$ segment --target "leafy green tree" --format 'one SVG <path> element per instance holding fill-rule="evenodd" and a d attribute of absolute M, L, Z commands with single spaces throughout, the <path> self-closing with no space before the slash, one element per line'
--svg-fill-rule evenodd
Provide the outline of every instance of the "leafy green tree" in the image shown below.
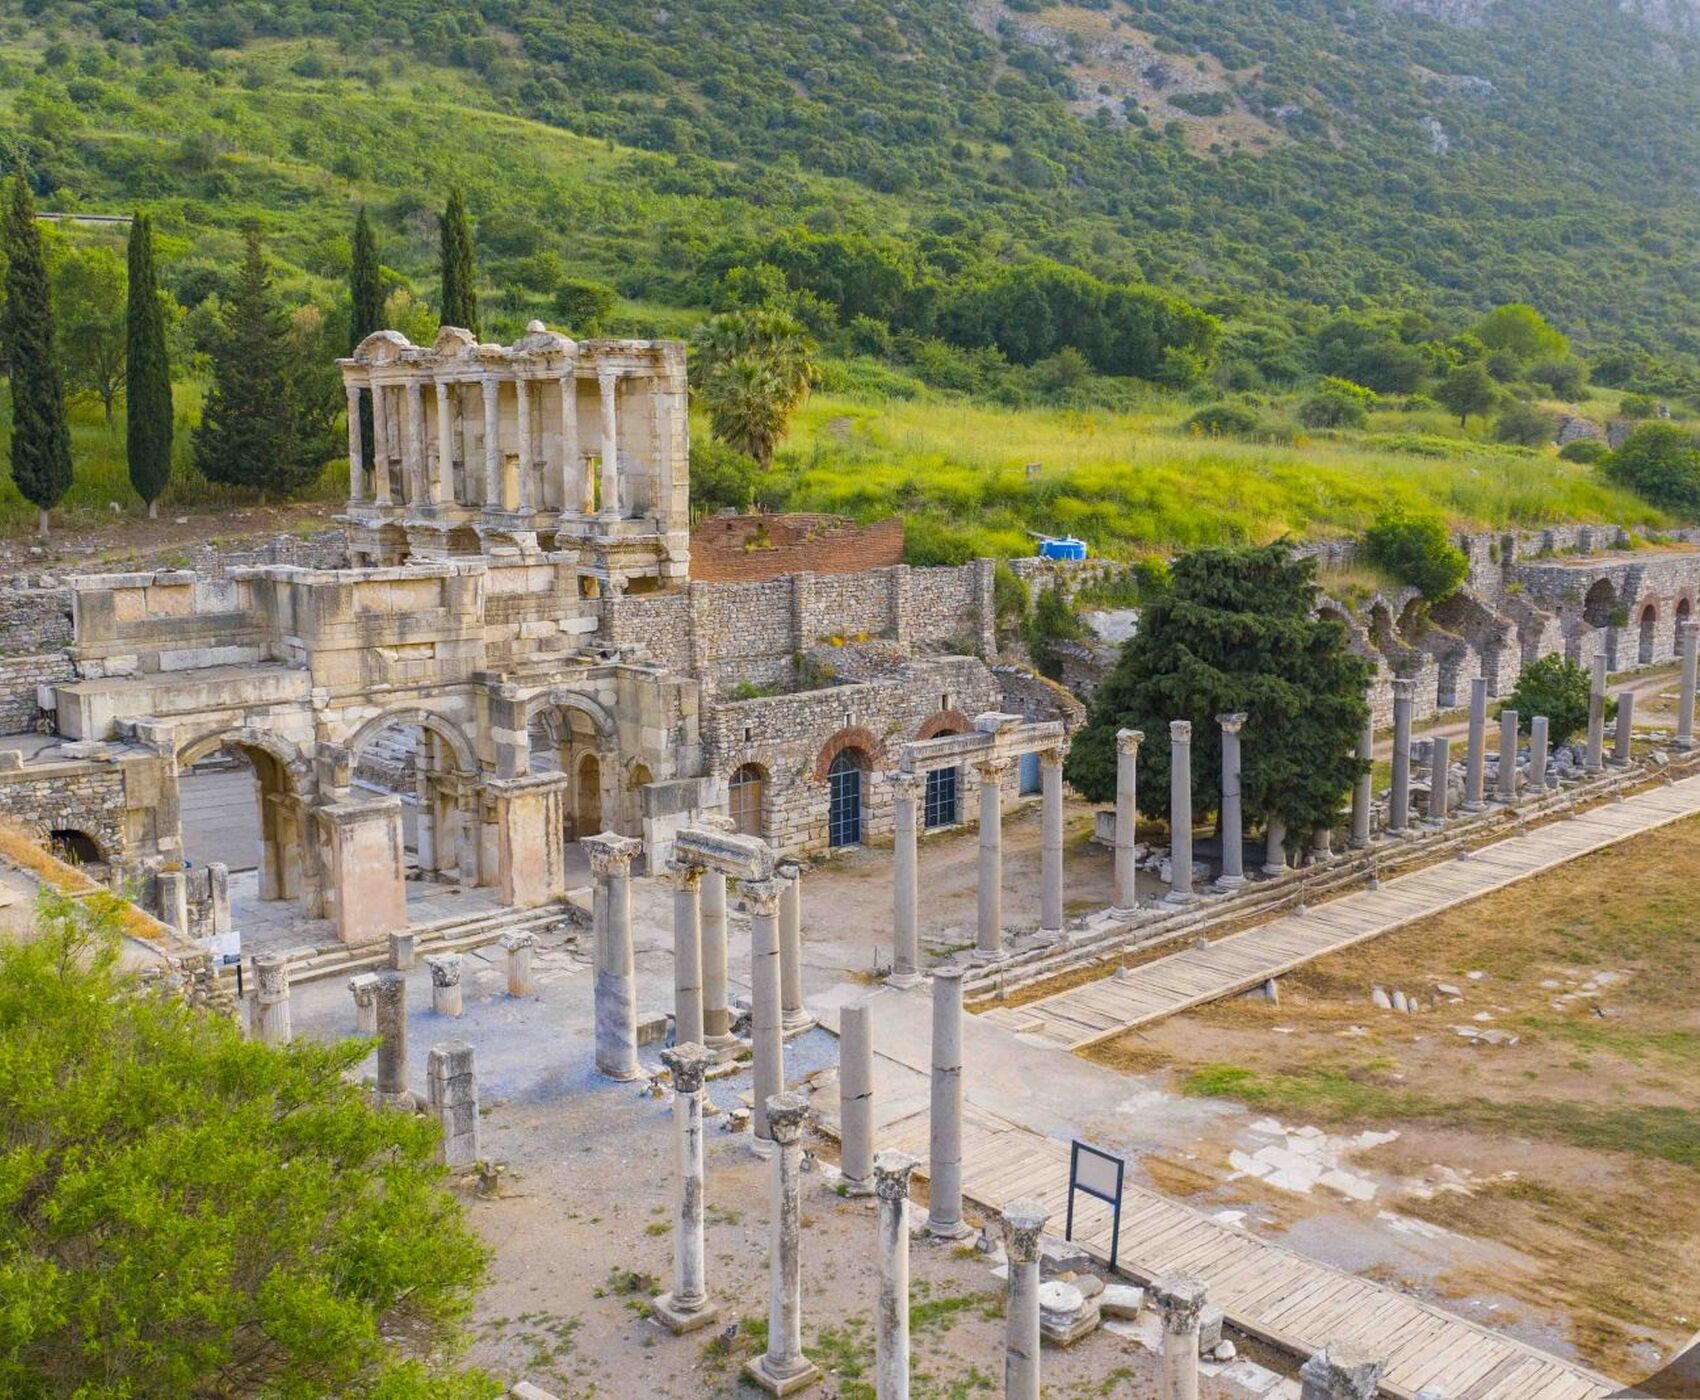
<path fill-rule="evenodd" d="M 171 375 L 165 334 L 164 313 L 156 280 L 151 219 L 139 213 L 132 220 L 128 243 L 128 298 L 125 322 L 127 345 L 127 410 L 126 433 L 127 464 L 132 485 L 146 505 L 150 519 L 157 516 L 157 503 L 170 480 L 174 427 Z"/>
<path fill-rule="evenodd" d="M 349 353 L 353 352 L 367 337 L 385 326 L 381 267 L 374 234 L 364 204 L 358 211 L 352 242 L 349 266 L 350 316 Z M 369 464 L 375 461 L 374 428 L 370 395 L 362 395 L 360 401 L 362 461 Z"/>
<path fill-rule="evenodd" d="M 1557 427 L 1557 419 L 1552 412 L 1532 404 L 1518 403 L 1509 406 L 1499 414 L 1494 427 L 1494 436 L 1497 441 L 1532 447 L 1549 445 L 1553 442 Z"/>
<path fill-rule="evenodd" d="M 1564 335 L 1548 323 L 1536 309 L 1526 304 L 1507 304 L 1496 308 L 1476 324 L 1474 334 L 1490 351 L 1505 350 L 1524 362 L 1561 359 L 1569 354 L 1569 342 Z"/>
<path fill-rule="evenodd" d="M 1654 417 L 1658 410 L 1657 400 L 1646 394 L 1631 393 L 1623 396 L 1620 402 L 1619 411 L 1620 416 L 1631 421 L 1643 421 Z"/>
<path fill-rule="evenodd" d="M 702 511 L 713 512 L 725 509 L 746 511 L 754 501 L 761 470 L 754 458 L 718 440 L 696 436 L 690 443 L 690 497 L 692 506 Z"/>
<path fill-rule="evenodd" d="M 586 279 L 568 278 L 560 281 L 554 292 L 553 306 L 556 314 L 568 329 L 578 335 L 595 335 L 601 332 L 617 301 L 616 291 L 605 284 Z"/>
<path fill-rule="evenodd" d="M 466 328 L 476 337 L 480 334 L 476 286 L 474 248 L 469 218 L 461 191 L 458 187 L 452 190 L 440 220 L 440 253 L 441 271 L 440 324 Z"/>
<path fill-rule="evenodd" d="M 1555 653 L 1536 660 L 1521 671 L 1514 689 L 1504 704 L 1517 712 L 1520 731 L 1530 733 L 1534 716 L 1546 716 L 1549 724 L 1549 741 L 1555 745 L 1564 743 L 1587 728 L 1590 701 L 1591 677 L 1586 669 Z M 1608 700 L 1608 720 L 1615 712 L 1615 700 Z"/>
<path fill-rule="evenodd" d="M 1452 544 L 1443 521 L 1435 516 L 1414 516 L 1399 509 L 1382 514 L 1365 534 L 1365 547 L 1370 561 L 1385 570 L 1401 582 L 1417 588 L 1429 602 L 1439 602 L 1455 593 L 1468 575 L 1468 557 Z"/>
<path fill-rule="evenodd" d="M 30 189 L 21 171 L 11 178 L 0 236 L 6 263 L 4 306 L 0 311 L 0 342 L 4 342 L 11 378 L 12 411 L 11 474 L 21 494 L 38 508 L 38 534 L 48 534 L 50 510 L 62 499 L 72 480 L 69 427 L 66 415 L 50 285 Z"/>
<path fill-rule="evenodd" d="M 1689 518 L 1700 516 L 1700 442 L 1676 425 L 1665 422 L 1643 422 L 1603 464 L 1607 478 L 1627 487 L 1654 505 Z"/>
<path fill-rule="evenodd" d="M 1311 428 L 1362 428 L 1368 416 L 1361 400 L 1338 391 L 1330 390 L 1318 394 L 1305 401 L 1300 407 L 1298 416 L 1302 425 Z"/>
<path fill-rule="evenodd" d="M 693 338 L 692 376 L 699 398 L 707 409 L 714 436 L 767 467 L 791 417 L 819 376 L 815 342 L 791 315 L 770 308 L 723 313 L 701 324 Z"/>
<path fill-rule="evenodd" d="M 276 299 L 257 230 L 248 230 L 244 263 L 224 307 L 224 320 L 213 357 L 213 379 L 193 441 L 195 467 L 210 481 L 255 489 L 263 504 L 269 492 L 285 496 L 316 475 L 318 467 L 304 450 L 296 400 L 288 366 L 290 326 Z"/>
<path fill-rule="evenodd" d="M 494 1395 L 500 1387 L 450 1361 L 487 1258 L 434 1164 L 436 1129 L 423 1117 L 373 1109 L 351 1077 L 370 1043 L 297 1040 L 280 1050 L 244 1038 L 231 1019 L 192 1009 L 175 996 L 144 988 L 120 969 L 119 902 L 109 897 L 83 904 L 51 894 L 41 901 L 34 939 L 0 946 L 0 1283 L 7 1301 L 0 1336 L 0 1391 L 10 1396 L 338 1396 L 467 1400 Z"/>
<path fill-rule="evenodd" d="M 1588 380 L 1588 367 L 1579 359 L 1569 357 L 1542 361 L 1531 366 L 1528 371 L 1528 377 L 1532 382 L 1545 385 L 1558 398 L 1569 401 L 1579 400 L 1583 395 Z"/>
<path fill-rule="evenodd" d="M 1140 756 L 1139 805 L 1150 816 L 1165 816 L 1169 803 L 1170 721 L 1192 722 L 1194 810 L 1211 811 L 1220 801 L 1220 733 L 1215 716 L 1240 710 L 1247 714 L 1242 785 L 1246 810 L 1259 819 L 1278 818 L 1297 834 L 1332 825 L 1361 767 L 1354 754 L 1367 709 L 1370 664 L 1349 651 L 1343 626 L 1316 618 L 1315 560 L 1297 557 L 1285 541 L 1257 548 L 1198 550 L 1175 559 L 1166 586 L 1152 586 L 1139 627 L 1094 698 L 1087 723 L 1073 740 L 1065 769 L 1069 782 L 1091 801 L 1109 801 L 1115 793 L 1116 730 L 1133 727 L 1148 735 Z"/>
<path fill-rule="evenodd" d="M 1461 427 L 1465 425 L 1470 415 L 1487 413 L 1498 401 L 1500 391 L 1484 364 L 1471 362 L 1463 364 L 1452 370 L 1435 389 L 1435 397 L 1448 410 L 1458 415 Z"/>
<path fill-rule="evenodd" d="M 90 395 L 100 400 L 107 426 L 112 427 L 116 400 L 126 384 L 127 348 L 125 329 L 126 275 L 124 262 L 111 250 L 103 246 L 68 247 L 51 264 L 57 347 L 61 355 L 63 380 L 71 394 Z"/>

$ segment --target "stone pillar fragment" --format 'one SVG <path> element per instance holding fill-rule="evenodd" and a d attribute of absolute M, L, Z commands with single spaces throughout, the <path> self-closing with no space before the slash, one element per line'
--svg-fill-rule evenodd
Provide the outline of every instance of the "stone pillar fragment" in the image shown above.
<path fill-rule="evenodd" d="M 891 984 L 901 987 L 914 986 L 920 979 L 920 959 L 918 925 L 918 810 L 925 784 L 923 775 L 899 772 L 892 777 L 891 784 L 894 800 L 895 835 L 894 848 L 894 951 Z"/>
<path fill-rule="evenodd" d="M 762 1107 L 776 1147 L 773 1156 L 770 1231 L 770 1291 L 767 1352 L 746 1364 L 744 1375 L 771 1395 L 792 1394 L 819 1379 L 819 1369 L 803 1354 L 801 1336 L 800 1242 L 800 1135 L 808 1104 L 799 1094 L 784 1093 L 771 1096 Z"/>
<path fill-rule="evenodd" d="M 908 1400 L 909 1390 L 909 1181 L 918 1159 L 897 1150 L 884 1150 L 872 1162 L 874 1190 L 878 1198 L 878 1249 L 880 1282 L 876 1320 L 876 1394 L 880 1400 Z"/>
<path fill-rule="evenodd" d="M 188 896 L 186 872 L 179 870 L 161 870 L 156 877 L 156 888 L 161 920 L 185 937 L 191 936 L 188 907 Z"/>
<path fill-rule="evenodd" d="M 284 1045 L 292 1038 L 288 957 L 276 952 L 255 954 L 251 963 L 253 986 L 250 996 L 250 1035 L 264 1044 Z"/>
<path fill-rule="evenodd" d="M 450 1168 L 467 1168 L 480 1160 L 479 1112 L 473 1046 L 463 1041 L 453 1040 L 433 1046 L 427 1057 L 427 1101 L 429 1114 L 440 1126 L 439 1162 Z"/>
<path fill-rule="evenodd" d="M 1171 721 L 1171 792 L 1170 815 L 1171 837 L 1171 887 L 1167 900 L 1172 903 L 1184 903 L 1193 899 L 1192 840 L 1191 726 L 1188 720 Z"/>
<path fill-rule="evenodd" d="M 673 891 L 675 1044 L 701 1044 L 704 1040 L 702 980 L 701 973 L 702 951 L 700 905 L 701 867 L 673 862 L 666 871 Z"/>
<path fill-rule="evenodd" d="M 1000 1217 L 1008 1265 L 1008 1285 L 1006 1310 L 1005 1394 L 1008 1400 L 1039 1400 L 1041 1355 L 1039 1253 L 1047 1213 L 1041 1201 L 1024 1197 L 1006 1203 Z"/>
<path fill-rule="evenodd" d="M 725 873 L 705 869 L 701 883 L 699 901 L 703 978 L 703 1020 L 706 1045 L 713 1050 L 733 1043 L 728 994 L 727 886 Z"/>
<path fill-rule="evenodd" d="M 767 1120 L 767 1102 L 784 1090 L 783 1041 L 780 1000 L 780 959 L 778 921 L 779 887 L 773 880 L 739 882 L 751 915 L 751 1001 L 752 1091 L 753 1096 L 752 1131 L 757 1152 L 766 1151 L 772 1137 Z"/>
<path fill-rule="evenodd" d="M 391 932 L 406 927 L 405 850 L 399 797 L 385 796 L 337 801 L 317 808 L 321 828 L 327 832 L 330 861 L 330 895 L 338 937 L 348 946 L 384 941 Z"/>
<path fill-rule="evenodd" d="M 963 968 L 952 965 L 934 969 L 930 1108 L 929 1121 L 929 1233 L 943 1238 L 961 1238 L 970 1231 L 962 1218 L 962 1072 Z"/>
<path fill-rule="evenodd" d="M 802 933 L 801 864 L 787 859 L 776 864 L 775 875 L 781 886 L 779 913 L 782 1028 L 788 1032 L 799 1030 L 811 1023 L 811 1019 L 804 1005 L 802 966 L 803 952 Z"/>
<path fill-rule="evenodd" d="M 1632 762 L 1633 717 L 1636 692 L 1628 688 L 1618 690 L 1616 697 L 1616 712 L 1612 760 L 1613 766 L 1628 767 Z"/>
<path fill-rule="evenodd" d="M 1265 834 L 1265 859 L 1261 870 L 1266 876 L 1279 877 L 1285 874 L 1287 867 L 1285 845 L 1287 830 L 1282 820 L 1273 816 L 1268 819 Z"/>
<path fill-rule="evenodd" d="M 355 1007 L 356 1019 L 356 1033 L 362 1036 L 374 1036 L 377 1032 L 376 1002 L 378 977 L 375 973 L 364 973 L 351 978 L 348 984 Z"/>
<path fill-rule="evenodd" d="M 1485 676 L 1472 679 L 1467 751 L 1465 792 L 1462 809 L 1467 812 L 1482 811 L 1484 804 L 1486 713 L 1488 693 L 1488 681 Z"/>
<path fill-rule="evenodd" d="M 407 1043 L 406 978 L 393 970 L 376 973 L 376 1026 L 378 1035 L 376 1100 L 380 1106 L 411 1110 L 415 1101 L 407 1088 Z"/>
<path fill-rule="evenodd" d="M 1450 739 L 1445 736 L 1436 736 L 1431 741 L 1430 793 L 1428 811 L 1429 822 L 1437 824 L 1444 822 L 1448 814 L 1449 790 L 1449 771 L 1451 763 Z"/>
<path fill-rule="evenodd" d="M 599 885 L 596 898 L 595 967 L 596 1070 L 606 1077 L 625 1082 L 641 1075 L 636 1053 L 636 991 L 631 919 L 630 863 L 642 849 L 642 842 L 610 833 L 603 833 L 582 841 Z"/>
<path fill-rule="evenodd" d="M 1516 710 L 1502 709 L 1499 719 L 1500 730 L 1496 787 L 1496 800 L 1502 803 L 1512 803 L 1516 796 L 1516 765 L 1518 746 L 1519 717 Z"/>
<path fill-rule="evenodd" d="M 1396 678 L 1392 683 L 1394 699 L 1394 722 L 1392 768 L 1392 783 L 1390 796 L 1388 830 L 1390 835 L 1401 836 L 1406 835 L 1409 825 L 1411 756 L 1411 738 L 1414 682 L 1407 678 Z"/>
<path fill-rule="evenodd" d="M 457 952 L 426 956 L 425 960 L 432 982 L 432 1009 L 435 1014 L 456 1018 L 462 1016 L 463 1006 L 461 981 L 463 969 L 463 956 Z"/>
<path fill-rule="evenodd" d="M 390 423 L 387 400 L 387 387 L 374 382 L 370 387 L 373 423 L 374 457 L 372 465 L 374 493 L 374 504 L 387 507 L 393 502 L 390 472 L 391 453 L 390 440 Z"/>
<path fill-rule="evenodd" d="M 868 1006 L 861 1004 L 844 1006 L 840 1012 L 840 1131 L 842 1184 L 848 1196 L 865 1196 L 872 1191 L 873 1146 L 872 1141 L 873 1061 Z"/>
<path fill-rule="evenodd" d="M 499 942 L 506 956 L 506 982 L 508 995 L 514 997 L 531 997 L 538 993 L 532 965 L 537 939 L 535 933 L 528 930 L 515 930 L 502 935 Z"/>
<path fill-rule="evenodd" d="M 1198 1400 L 1199 1358 L 1198 1341 L 1200 1322 L 1207 1296 L 1205 1281 L 1189 1277 L 1166 1277 L 1154 1282 L 1148 1294 L 1164 1319 L 1162 1400 Z"/>
<path fill-rule="evenodd" d="M 1604 725 L 1606 701 L 1607 660 L 1604 655 L 1596 655 L 1593 661 L 1590 690 L 1589 713 L 1584 769 L 1586 774 L 1599 774 L 1604 768 Z"/>
<path fill-rule="evenodd" d="M 527 380 L 520 378 L 515 380 L 516 402 L 516 424 L 518 440 L 517 465 L 517 478 L 514 504 L 521 510 L 532 508 L 530 479 L 533 460 L 532 451 L 532 384 Z"/>
<path fill-rule="evenodd" d="M 1547 785 L 1547 771 L 1549 748 L 1549 720 L 1545 715 L 1536 715 L 1531 721 L 1530 757 L 1528 771 L 1528 786 L 1531 793 L 1537 797 L 1544 795 Z"/>
<path fill-rule="evenodd" d="M 1245 713 L 1231 713 L 1216 716 L 1222 731 L 1221 819 L 1222 845 L 1222 868 L 1215 885 L 1220 889 L 1230 890 L 1244 886 L 1243 851 L 1244 840 L 1241 783 L 1240 733 L 1246 718 Z"/>
<path fill-rule="evenodd" d="M 662 1061 L 672 1074 L 675 1151 L 678 1177 L 673 1288 L 652 1301 L 653 1312 L 675 1335 L 694 1331 L 717 1320 L 719 1308 L 710 1301 L 706 1288 L 705 1253 L 705 1185 L 703 1135 L 704 1084 L 707 1070 L 715 1061 L 714 1054 L 698 1043 L 685 1042 L 662 1052 Z"/>
<path fill-rule="evenodd" d="M 413 970 L 417 964 L 416 947 L 416 935 L 410 930 L 404 929 L 390 932 L 387 941 L 390 967 L 394 970 L 404 972 Z"/>
<path fill-rule="evenodd" d="M 1136 879 L 1137 770 L 1137 753 L 1144 736 L 1142 731 L 1124 730 L 1117 731 L 1117 787 L 1116 791 L 1113 911 L 1122 914 L 1130 913 L 1138 907 Z"/>
<path fill-rule="evenodd" d="M 1300 1369 L 1300 1400 L 1375 1400 L 1384 1368 L 1383 1361 L 1369 1359 L 1355 1348 L 1331 1344 L 1310 1357 Z"/>
<path fill-rule="evenodd" d="M 1354 849 L 1368 848 L 1371 838 L 1373 795 L 1373 761 L 1374 723 L 1373 712 L 1367 709 L 1355 756 L 1364 767 L 1353 788 L 1351 816 L 1352 828 L 1350 843 Z"/>
<path fill-rule="evenodd" d="M 210 914 L 212 930 L 215 934 L 228 933 L 231 927 L 228 866 L 222 862 L 209 862 L 206 867 L 208 874 Z"/>
<path fill-rule="evenodd" d="M 975 768 L 980 780 L 979 800 L 977 926 L 975 957 L 982 961 L 992 961 L 1002 956 L 1002 805 L 1001 780 L 1010 765 L 1007 759 L 994 759 L 978 763 Z"/>
<path fill-rule="evenodd" d="M 404 503 L 419 504 L 427 498 L 428 463 L 425 437 L 422 382 L 415 379 L 408 382 L 404 389 L 406 405 L 406 430 L 403 477 Z"/>
<path fill-rule="evenodd" d="M 1042 751 L 1040 755 L 1042 860 L 1041 867 L 1041 915 L 1039 931 L 1042 936 L 1062 937 L 1064 921 L 1064 883 L 1063 842 L 1064 828 L 1063 751 L 1059 747 Z"/>
<path fill-rule="evenodd" d="M 1697 681 L 1700 677 L 1700 629 L 1694 620 L 1685 619 L 1679 625 L 1679 651 L 1681 662 L 1679 700 L 1674 748 L 1685 751 L 1695 748 L 1694 727 Z"/>

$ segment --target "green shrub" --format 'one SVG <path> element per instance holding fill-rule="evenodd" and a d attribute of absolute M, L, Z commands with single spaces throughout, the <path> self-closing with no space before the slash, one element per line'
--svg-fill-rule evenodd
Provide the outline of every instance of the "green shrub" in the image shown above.
<path fill-rule="evenodd" d="M 1655 399 L 1647 395 L 1635 393 L 1623 395 L 1619 410 L 1621 417 L 1635 421 L 1650 419 L 1656 415 L 1658 406 Z"/>
<path fill-rule="evenodd" d="M 1437 516 L 1413 516 L 1400 509 L 1384 513 L 1366 533 L 1365 544 L 1369 559 L 1403 583 L 1415 586 L 1429 602 L 1438 602 L 1455 593 L 1468 574 L 1468 558 L 1452 544 L 1443 521 Z"/>
<path fill-rule="evenodd" d="M 1533 447 L 1549 444 L 1553 439 L 1556 428 L 1555 414 L 1534 405 L 1518 403 L 1507 407 L 1499 416 L 1495 425 L 1494 434 L 1496 441 Z"/>
<path fill-rule="evenodd" d="M 753 458 L 706 435 L 698 435 L 692 439 L 690 446 L 690 497 L 692 506 L 709 513 L 724 509 L 747 510 L 754 501 L 757 487 L 762 478 L 761 468 Z"/>
<path fill-rule="evenodd" d="M 1348 379 L 1336 376 L 1324 376 L 1318 383 L 1318 394 L 1340 396 L 1361 404 L 1364 408 L 1370 408 L 1379 403 L 1380 397 L 1374 390 Z"/>
<path fill-rule="evenodd" d="M 1556 653 L 1541 658 L 1523 669 L 1506 705 L 1517 713 L 1520 732 L 1529 733 L 1534 716 L 1546 716 L 1549 726 L 1549 742 L 1560 745 L 1587 728 L 1591 680 L 1587 670 Z"/>
<path fill-rule="evenodd" d="M 1629 488 L 1655 506 L 1689 517 L 1700 515 L 1700 446 L 1690 434 L 1668 422 L 1644 422 L 1602 465 L 1607 478 Z"/>
<path fill-rule="evenodd" d="M 603 284 L 579 278 L 567 278 L 559 282 L 554 291 L 553 309 L 564 324 L 576 335 L 595 335 L 602 329 L 617 300 L 614 289 Z"/>
<path fill-rule="evenodd" d="M 1299 420 L 1307 428 L 1358 428 L 1364 426 L 1367 416 L 1365 407 L 1361 400 L 1333 391 L 1318 394 L 1307 400 L 1299 409 Z"/>
<path fill-rule="evenodd" d="M 1606 443 L 1592 438 L 1578 438 L 1564 445 L 1559 452 L 1560 458 L 1567 461 L 1582 463 L 1596 463 L 1609 454 L 1609 449 Z"/>
<path fill-rule="evenodd" d="M 1255 437 L 1262 429 L 1262 422 L 1254 411 L 1241 405 L 1229 403 L 1218 403 L 1199 410 L 1187 419 L 1184 426 L 1192 433 L 1203 436 L 1240 437 Z"/>

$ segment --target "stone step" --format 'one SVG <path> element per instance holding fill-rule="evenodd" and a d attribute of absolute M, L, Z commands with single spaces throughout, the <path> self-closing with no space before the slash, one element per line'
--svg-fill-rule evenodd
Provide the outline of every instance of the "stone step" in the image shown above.
<path fill-rule="evenodd" d="M 412 926 L 417 956 L 428 953 L 468 951 L 493 943 L 506 933 L 518 931 L 539 932 L 561 924 L 579 924 L 583 916 L 571 905 L 564 902 L 525 910 L 502 909 L 490 910 Z M 294 984 L 376 969 L 389 965 L 388 946 L 372 945 L 359 948 L 334 947 L 316 950 L 305 956 L 291 959 L 290 980 Z"/>

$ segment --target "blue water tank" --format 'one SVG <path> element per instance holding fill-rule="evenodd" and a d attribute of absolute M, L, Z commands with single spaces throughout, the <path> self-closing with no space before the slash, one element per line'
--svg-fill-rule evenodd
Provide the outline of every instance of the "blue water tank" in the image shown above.
<path fill-rule="evenodd" d="M 1039 556 L 1047 559 L 1080 561 L 1087 557 L 1087 547 L 1084 541 L 1072 537 L 1042 539 L 1039 548 Z"/>

